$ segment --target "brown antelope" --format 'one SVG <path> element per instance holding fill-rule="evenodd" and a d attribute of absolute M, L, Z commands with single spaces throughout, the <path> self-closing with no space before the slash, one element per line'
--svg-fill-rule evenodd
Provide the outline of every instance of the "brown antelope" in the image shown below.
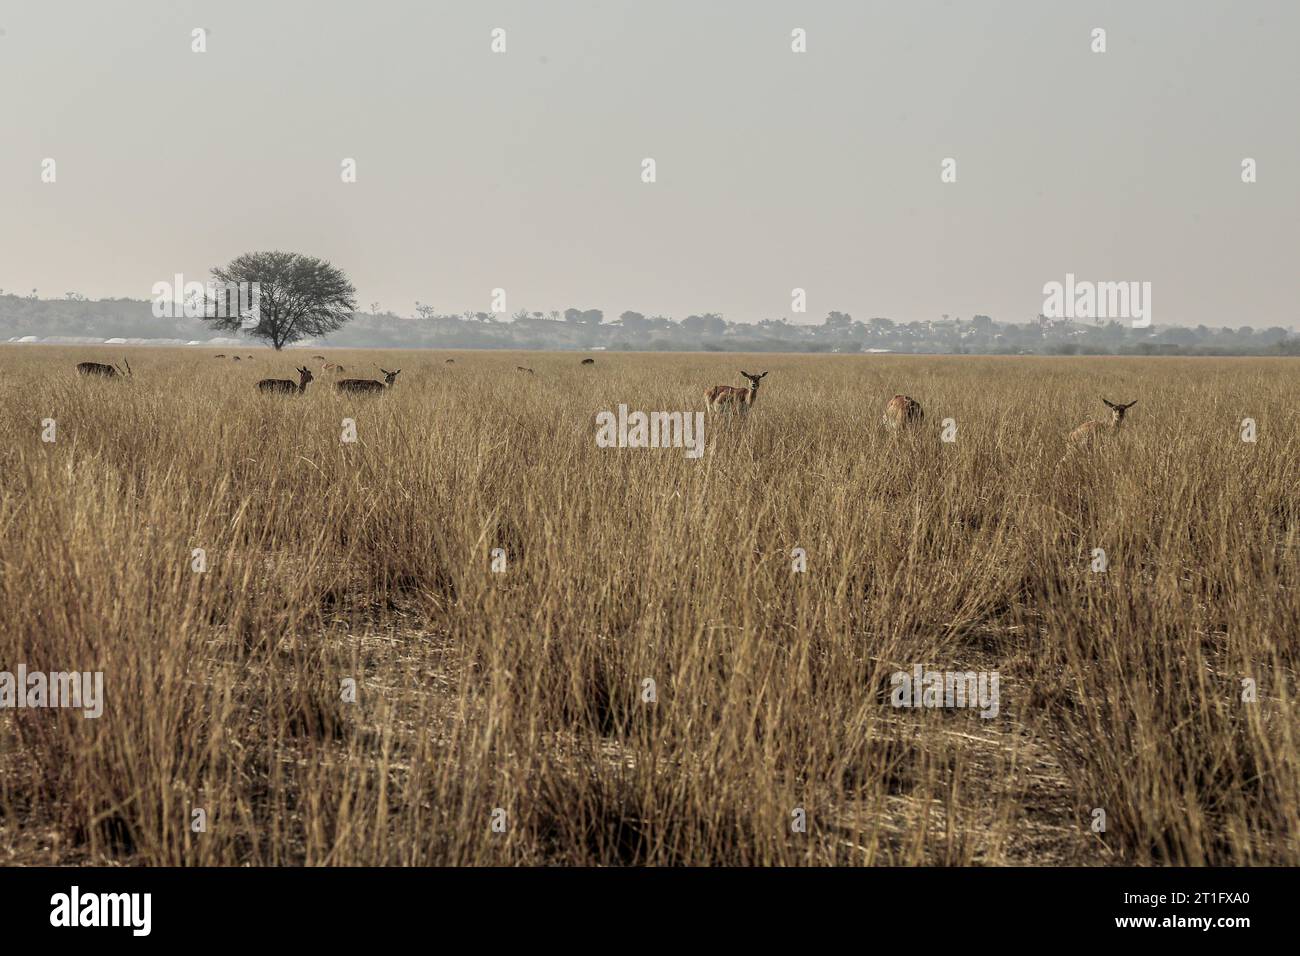
<path fill-rule="evenodd" d="M 125 371 L 120 367 L 101 363 L 89 362 L 82 362 L 75 367 L 80 375 L 96 375 L 110 378 L 118 376 L 129 377 L 133 374 L 129 365 L 129 361 L 125 361 Z"/>
<path fill-rule="evenodd" d="M 580 364 L 585 365 L 594 365 L 596 361 L 592 358 L 584 358 Z"/>
<path fill-rule="evenodd" d="M 1117 431 L 1121 427 L 1127 410 L 1137 403 L 1137 400 L 1124 404 L 1111 402 L 1103 398 L 1103 402 L 1111 411 L 1110 421 L 1090 420 L 1080 425 L 1069 434 L 1068 441 L 1071 446 L 1078 446 L 1090 444 L 1101 434 Z"/>
<path fill-rule="evenodd" d="M 240 356 L 236 355 L 232 357 L 233 361 L 241 361 L 241 360 Z"/>
<path fill-rule="evenodd" d="M 455 359 L 449 358 L 445 360 L 445 364 L 454 364 Z"/>
<path fill-rule="evenodd" d="M 355 379 L 343 380 L 336 383 L 337 388 L 343 391 L 358 393 L 366 393 L 382 391 L 392 386 L 401 370 L 389 371 L 379 368 L 386 378 L 383 383 L 373 380 L 365 380 Z"/>
<path fill-rule="evenodd" d="M 535 374 L 533 369 L 520 366 L 516 366 L 517 371 L 525 372 L 529 374 Z"/>
<path fill-rule="evenodd" d="M 260 391 L 292 394 L 305 392 L 306 387 L 313 379 L 312 373 L 305 367 L 295 369 L 301 378 L 297 385 L 290 380 L 267 379 L 259 381 L 257 387 Z"/>
<path fill-rule="evenodd" d="M 923 410 L 919 403 L 910 397 L 902 394 L 896 394 L 887 403 L 882 420 L 882 424 L 891 429 L 897 429 L 920 422 L 923 418 Z"/>
<path fill-rule="evenodd" d="M 322 366 L 322 372 L 326 372 L 343 373 L 345 370 L 344 366 L 339 364 L 327 361 Z"/>
<path fill-rule="evenodd" d="M 219 354 L 216 354 L 213 358 L 222 359 L 226 358 L 226 355 L 223 353 Z"/>
<path fill-rule="evenodd" d="M 765 371 L 757 375 L 752 375 L 742 370 L 740 374 L 750 382 L 749 388 L 724 385 L 716 385 L 705 390 L 708 411 L 712 412 L 722 409 L 735 409 L 743 413 L 748 411 L 755 401 L 760 381 L 769 373 Z"/>

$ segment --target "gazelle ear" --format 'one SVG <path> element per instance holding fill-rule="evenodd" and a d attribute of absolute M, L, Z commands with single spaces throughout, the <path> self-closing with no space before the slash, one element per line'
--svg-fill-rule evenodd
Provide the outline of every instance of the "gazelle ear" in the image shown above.
<path fill-rule="evenodd" d="M 1117 409 L 1117 406 L 1115 404 L 1104 398 L 1102 398 L 1103 403 L 1108 407 L 1112 409 Z"/>
<path fill-rule="evenodd" d="M 1131 402 L 1124 406 L 1123 406 L 1125 409 L 1130 408 L 1137 404 L 1138 400 L 1135 400 Z"/>
<path fill-rule="evenodd" d="M 758 378 L 765 378 L 768 373 L 769 372 L 765 371 L 759 375 Z"/>
<path fill-rule="evenodd" d="M 742 376 L 747 378 L 751 377 L 747 371 L 741 370 L 741 372 L 740 372 Z"/>

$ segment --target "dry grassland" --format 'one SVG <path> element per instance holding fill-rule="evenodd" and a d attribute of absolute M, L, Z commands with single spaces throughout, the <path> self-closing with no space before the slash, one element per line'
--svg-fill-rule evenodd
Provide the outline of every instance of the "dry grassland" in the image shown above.
<path fill-rule="evenodd" d="M 585 368 L 578 353 L 330 353 L 363 377 L 403 369 L 389 393 L 342 397 L 306 351 L 243 350 L 240 364 L 200 350 L 130 349 L 130 381 L 78 378 L 76 361 L 120 361 L 115 348 L 6 347 L 0 359 L 0 669 L 103 670 L 107 702 L 98 720 L 67 710 L 0 710 L 0 863 L 245 864 L 1294 864 L 1300 861 L 1300 772 L 1295 695 L 1300 624 L 1300 385 L 1290 360 L 1109 359 L 601 354 Z M 737 370 L 770 371 L 749 417 L 708 421 L 708 454 L 596 447 L 594 416 L 604 409 L 703 410 L 706 385 L 741 384 Z M 891 707 L 891 674 L 916 666 L 1000 674 L 999 712 Z M 1139 400 L 1120 431 L 1092 451 L 1061 460 L 1070 428 L 1106 413 L 1100 399 Z M 926 420 L 913 435 L 891 435 L 879 423 L 885 400 L 901 391 L 921 401 Z M 306 362 L 317 371 L 304 396 L 259 395 L 254 382 Z M 341 442 L 343 418 L 356 420 L 357 442 Z M 1241 440 L 1242 419 L 1257 421 L 1258 441 Z M 942 418 L 955 420 L 956 441 L 941 442 Z M 1108 570 L 1091 571 L 1094 548 L 1105 549 Z M 506 552 L 506 571 L 491 570 L 492 548 Z M 41 441 L 44 419 L 56 420 L 56 441 Z"/>

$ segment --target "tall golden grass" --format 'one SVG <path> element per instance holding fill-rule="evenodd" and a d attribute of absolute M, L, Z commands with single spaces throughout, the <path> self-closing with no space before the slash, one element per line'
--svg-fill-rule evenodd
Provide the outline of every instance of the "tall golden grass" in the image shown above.
<path fill-rule="evenodd" d="M 0 669 L 103 670 L 108 700 L 98 721 L 64 710 L 0 710 L 0 861 L 11 863 L 240 864 L 1293 864 L 1300 861 L 1300 770 L 1294 697 L 1300 620 L 1300 450 L 1296 367 L 1286 360 L 978 358 L 604 354 L 586 368 L 576 354 L 338 353 L 349 375 L 402 367 L 396 386 L 378 397 L 341 396 L 301 349 L 233 363 L 196 350 L 133 349 L 131 381 L 78 378 L 77 360 L 119 361 L 119 349 L 9 347 L 0 351 Z M 708 454 L 596 448 L 595 414 L 608 409 L 703 410 L 706 385 L 741 384 L 737 370 L 770 371 L 750 415 L 708 421 Z M 915 666 L 1000 673 L 1000 713 L 891 707 L 890 674 Z M 1068 430 L 1106 412 L 1100 398 L 1139 400 L 1119 434 L 1062 462 Z M 885 401 L 898 391 L 920 400 L 926 420 L 913 434 L 892 435 L 879 425 Z M 259 395 L 254 383 L 305 362 L 318 371 L 304 396 Z M 1241 441 L 1242 419 L 1258 422 L 1258 441 Z M 343 418 L 355 419 L 358 441 L 342 442 Z M 1092 572 L 1093 548 L 1105 549 L 1109 569 Z M 792 571 L 792 549 L 806 550 L 807 572 Z M 44 419 L 56 420 L 57 441 L 41 441 Z M 955 442 L 940 441 L 943 418 L 955 421 Z M 506 552 L 505 572 L 491 570 L 492 548 Z M 206 550 L 207 571 L 191 569 L 195 548 Z"/>

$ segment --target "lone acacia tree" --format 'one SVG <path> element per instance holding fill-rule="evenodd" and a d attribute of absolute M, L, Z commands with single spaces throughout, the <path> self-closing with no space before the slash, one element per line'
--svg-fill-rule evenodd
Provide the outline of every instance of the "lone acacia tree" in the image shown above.
<path fill-rule="evenodd" d="M 323 336 L 342 327 L 356 310 L 355 289 L 343 271 L 324 260 L 291 252 L 269 251 L 242 254 L 225 266 L 211 269 L 212 277 L 218 285 L 257 283 L 259 290 L 259 309 L 256 315 L 221 314 L 205 315 L 204 319 L 221 331 L 244 332 L 251 336 L 268 340 L 276 350 L 303 338 Z M 232 310 L 212 310 L 221 313 Z"/>

